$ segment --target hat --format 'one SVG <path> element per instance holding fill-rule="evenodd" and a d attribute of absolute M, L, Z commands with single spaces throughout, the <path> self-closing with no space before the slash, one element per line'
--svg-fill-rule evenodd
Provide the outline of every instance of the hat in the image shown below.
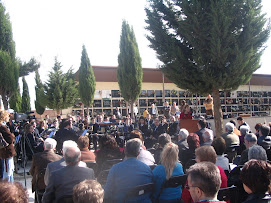
<path fill-rule="evenodd" d="M 8 109 L 7 112 L 11 114 L 11 113 L 14 114 L 14 110 L 12 109 Z"/>

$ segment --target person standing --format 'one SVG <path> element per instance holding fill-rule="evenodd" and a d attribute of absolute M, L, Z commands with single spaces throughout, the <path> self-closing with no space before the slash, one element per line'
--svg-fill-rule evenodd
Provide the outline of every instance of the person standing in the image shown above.
<path fill-rule="evenodd" d="M 3 148 L 0 149 L 0 157 L 2 160 L 3 173 L 2 175 L 3 179 L 7 179 L 8 182 L 13 182 L 14 180 L 13 174 L 14 172 L 14 163 L 13 158 L 16 154 L 13 143 L 14 143 L 15 139 L 14 133 L 13 135 L 4 124 L 9 122 L 9 114 L 7 111 L 1 110 L 0 111 L 0 132 L 2 135 L 4 141 L 7 142 L 7 146 Z"/>

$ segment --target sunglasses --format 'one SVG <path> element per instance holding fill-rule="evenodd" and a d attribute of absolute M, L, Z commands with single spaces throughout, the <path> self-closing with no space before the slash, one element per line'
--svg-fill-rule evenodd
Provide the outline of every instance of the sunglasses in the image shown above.
<path fill-rule="evenodd" d="M 201 191 L 202 189 L 200 187 L 196 186 L 190 186 L 187 184 L 186 183 L 185 187 L 188 191 L 189 190 L 193 187 L 198 187 Z"/>

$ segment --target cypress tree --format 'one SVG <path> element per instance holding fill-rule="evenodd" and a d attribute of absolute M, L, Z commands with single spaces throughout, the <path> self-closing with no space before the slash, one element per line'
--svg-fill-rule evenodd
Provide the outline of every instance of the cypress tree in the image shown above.
<path fill-rule="evenodd" d="M 219 90 L 231 91 L 237 89 L 240 85 L 245 84 L 250 80 L 252 73 L 260 67 L 260 58 L 263 52 L 265 43 L 269 36 L 269 26 L 266 26 L 267 19 L 261 11 L 261 0 L 242 0 L 238 1 L 220 0 L 193 0 L 189 1 L 185 0 L 175 1 L 150 0 L 149 7 L 146 8 L 148 29 L 151 33 L 147 38 L 151 42 L 151 46 L 156 52 L 160 61 L 164 64 L 160 67 L 167 77 L 179 87 L 183 89 L 187 89 L 192 92 L 202 94 L 207 94 L 211 93 L 214 99 L 214 103 L 216 134 L 220 135 L 223 129 L 222 122 L 223 121 L 219 94 Z"/>
<path fill-rule="evenodd" d="M 24 112 L 29 112 L 31 111 L 30 100 L 29 91 L 27 83 L 25 79 L 25 78 L 24 76 L 22 80 L 23 84 L 23 88 L 22 99 L 21 111 Z"/>
<path fill-rule="evenodd" d="M 35 78 L 36 84 L 35 88 L 36 96 L 35 104 L 36 112 L 40 115 L 42 115 L 44 113 L 47 101 L 46 103 L 46 100 L 44 86 L 40 78 L 40 76 L 38 70 L 36 70 L 35 73 Z"/>
<path fill-rule="evenodd" d="M 78 94 L 77 86 L 74 79 L 74 75 L 72 69 L 70 69 L 67 73 L 63 73 L 61 69 L 62 66 L 60 62 L 59 62 L 56 57 L 54 66 L 52 70 L 49 74 L 49 79 L 46 83 L 46 95 L 47 105 L 49 108 L 57 110 L 58 114 L 60 113 L 60 110 L 67 108 L 73 105 Z"/>
<path fill-rule="evenodd" d="M 141 62 L 141 58 L 139 52 L 138 47 L 133 29 L 129 25 L 124 19 L 122 25 L 122 32 L 120 38 L 120 53 L 118 57 L 118 65 L 117 76 L 118 82 L 122 96 L 130 105 L 131 109 L 131 115 L 133 119 L 134 115 L 133 110 L 133 104 L 137 99 L 141 91 L 142 85 L 143 74 Z"/>
<path fill-rule="evenodd" d="M 20 92 L 20 87 L 18 86 L 17 90 L 14 92 L 10 98 L 9 102 L 10 106 L 10 108 L 14 110 L 15 112 L 19 112 L 21 111 L 22 99 Z"/>
<path fill-rule="evenodd" d="M 94 95 L 96 87 L 96 81 L 94 73 L 91 65 L 88 56 L 85 46 L 83 44 L 82 51 L 81 60 L 81 64 L 79 68 L 79 94 L 81 99 L 83 103 L 87 108 L 87 113 L 89 116 L 89 108 L 92 104 L 94 99 Z"/>

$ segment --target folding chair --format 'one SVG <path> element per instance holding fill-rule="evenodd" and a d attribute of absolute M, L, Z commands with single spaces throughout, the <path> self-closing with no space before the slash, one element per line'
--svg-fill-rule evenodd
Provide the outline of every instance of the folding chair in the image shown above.
<path fill-rule="evenodd" d="M 222 188 L 220 189 L 218 193 L 218 200 L 222 201 L 226 201 L 230 200 L 231 203 L 237 203 L 238 196 L 236 195 L 238 195 L 237 191 L 237 187 L 235 186 L 230 186 L 232 187 Z"/>

